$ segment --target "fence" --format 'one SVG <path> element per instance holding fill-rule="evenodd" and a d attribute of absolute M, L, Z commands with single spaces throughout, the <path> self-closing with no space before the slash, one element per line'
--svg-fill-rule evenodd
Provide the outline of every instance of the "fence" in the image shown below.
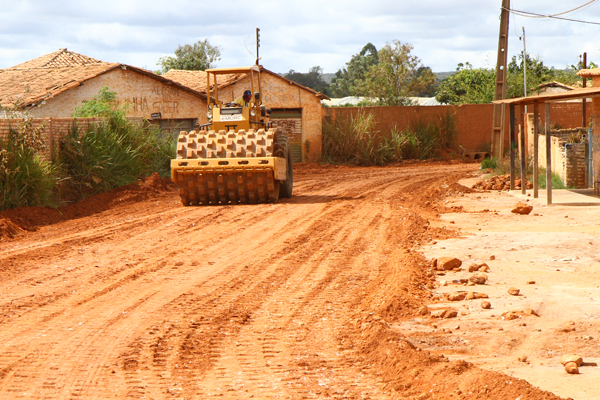
<path fill-rule="evenodd" d="M 80 131 L 85 131 L 91 124 L 103 122 L 106 118 L 33 118 L 31 127 L 36 128 L 44 124 L 43 137 L 46 143 L 46 149 L 44 154 L 44 158 L 49 160 L 59 142 L 62 137 L 68 134 L 73 125 L 76 124 Z M 12 118 L 10 119 L 0 119 L 0 141 L 3 142 L 8 138 L 11 129 L 15 129 L 23 122 L 23 118 Z M 140 118 L 128 118 L 140 123 L 144 120 Z"/>
<path fill-rule="evenodd" d="M 454 116 L 454 121 L 457 132 L 457 144 L 463 147 L 466 152 L 472 152 L 489 151 L 491 144 L 493 109 L 493 104 L 471 104 L 456 106 L 414 106 L 392 107 L 347 107 L 325 108 L 324 113 L 325 118 L 347 118 L 360 112 L 374 112 L 378 128 L 382 132 L 388 132 L 394 127 L 400 131 L 404 131 L 420 119 L 427 120 L 433 120 L 443 118 L 449 114 Z M 564 103 L 552 103 L 551 108 L 551 125 L 563 128 L 576 128 L 582 126 L 582 102 L 566 102 Z M 504 148 L 509 150 L 509 117 L 507 112 L 505 123 Z M 519 125 L 521 120 L 520 106 L 516 111 L 516 120 Z M 587 115 L 592 116 L 591 102 L 587 102 Z M 544 121 L 544 107 L 540 109 L 540 120 Z"/>

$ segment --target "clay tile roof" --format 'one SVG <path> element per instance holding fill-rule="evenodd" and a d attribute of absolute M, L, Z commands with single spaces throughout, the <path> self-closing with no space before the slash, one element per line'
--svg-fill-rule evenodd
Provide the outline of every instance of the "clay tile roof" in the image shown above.
<path fill-rule="evenodd" d="M 563 88 L 567 90 L 571 90 L 575 89 L 574 87 L 555 81 L 550 82 L 544 83 L 539 85 L 538 88 L 539 89 L 547 87 L 558 87 Z"/>
<path fill-rule="evenodd" d="M 600 68 L 597 68 L 593 69 L 583 69 L 576 73 L 579 75 L 579 76 L 587 78 L 600 76 Z"/>
<path fill-rule="evenodd" d="M 207 73 L 204 71 L 192 70 L 171 70 L 161 76 L 188 87 L 199 92 L 206 93 Z M 218 75 L 217 77 L 218 89 L 232 84 L 245 77 L 247 74 L 226 74 L 222 75 Z M 211 82 L 212 84 L 212 77 Z"/>
<path fill-rule="evenodd" d="M 173 85 L 202 98 L 207 98 L 204 94 L 188 87 L 140 68 L 122 64 L 105 62 L 63 49 L 54 52 L 6 69 L 0 69 L 0 105 L 8 107 L 18 102 L 20 106 L 34 105 L 72 88 L 79 86 L 85 81 L 96 77 L 117 68 L 129 69 L 148 76 L 168 85 Z"/>
<path fill-rule="evenodd" d="M 84 81 L 109 71 L 120 66 L 118 63 L 98 63 L 90 65 L 67 67 L 57 67 L 51 68 L 47 67 L 37 68 L 12 68 L 0 70 L 0 104 L 5 107 L 13 104 L 18 100 L 21 105 L 32 105 L 63 92 L 71 88 L 78 86 Z"/>
<path fill-rule="evenodd" d="M 70 51 L 65 48 L 62 48 L 57 51 L 34 59 L 17 65 L 8 69 L 49 68 L 70 67 L 79 66 L 84 66 L 96 64 L 108 64 L 108 63 L 80 54 Z"/>

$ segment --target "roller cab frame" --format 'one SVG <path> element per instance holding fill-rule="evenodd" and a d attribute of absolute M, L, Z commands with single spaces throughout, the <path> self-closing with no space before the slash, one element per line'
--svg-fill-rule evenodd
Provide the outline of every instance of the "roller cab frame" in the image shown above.
<path fill-rule="evenodd" d="M 269 112 L 262 103 L 262 90 L 260 72 L 261 66 L 212 69 L 207 70 L 207 111 L 208 123 L 201 126 L 199 131 L 181 132 L 178 139 L 176 159 L 171 160 L 171 178 L 178 186 L 181 200 L 184 205 L 192 205 L 275 202 L 280 197 L 291 197 L 293 185 L 293 171 L 290 146 L 286 135 L 279 134 L 278 129 L 269 122 Z M 242 73 L 249 74 L 252 97 L 249 102 L 242 105 L 220 101 L 216 76 Z"/>

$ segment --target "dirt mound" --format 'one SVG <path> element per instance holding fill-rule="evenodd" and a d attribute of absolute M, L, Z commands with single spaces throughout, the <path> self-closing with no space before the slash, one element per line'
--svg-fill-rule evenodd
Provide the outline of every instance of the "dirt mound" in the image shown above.
<path fill-rule="evenodd" d="M 0 221 L 0 240 L 7 239 L 11 239 L 23 231 L 19 226 L 14 223 L 9 219 L 3 217 Z"/>
<path fill-rule="evenodd" d="M 171 182 L 170 179 L 162 179 L 158 173 L 154 172 L 151 176 L 147 178 L 141 184 L 140 182 L 140 187 L 144 190 L 148 191 L 163 192 L 169 191 L 173 188 L 170 185 Z"/>
<path fill-rule="evenodd" d="M 503 175 L 498 175 L 479 181 L 472 186 L 472 189 L 487 190 L 493 190 L 504 191 L 510 190 L 510 174 Z M 515 189 L 521 189 L 521 179 L 515 179 Z M 530 181 L 526 181 L 526 189 L 531 189 L 534 187 Z"/>
<path fill-rule="evenodd" d="M 467 187 L 456 182 L 455 182 L 448 187 L 448 191 L 452 191 L 456 193 L 471 193 L 475 192 L 475 190 Z"/>
<path fill-rule="evenodd" d="M 35 231 L 40 227 L 54 224 L 63 221 L 90 216 L 110 209 L 119 206 L 148 199 L 175 190 L 174 185 L 169 178 L 161 179 L 158 173 L 154 174 L 142 181 L 113 189 L 111 191 L 95 195 L 81 201 L 56 209 L 40 207 L 22 207 L 6 210 L 0 212 L 0 238 L 9 239 L 24 231 Z"/>

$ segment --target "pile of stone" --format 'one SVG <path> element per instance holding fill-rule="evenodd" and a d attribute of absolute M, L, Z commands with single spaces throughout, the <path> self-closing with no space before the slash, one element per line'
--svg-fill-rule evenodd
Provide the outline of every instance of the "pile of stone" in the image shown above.
<path fill-rule="evenodd" d="M 499 175 L 493 176 L 488 179 L 481 180 L 473 185 L 472 189 L 487 190 L 496 190 L 501 191 L 510 189 L 510 174 L 503 175 Z M 515 189 L 521 189 L 521 179 L 515 179 Z M 534 187 L 530 181 L 526 181 L 526 189 L 531 189 Z"/>

